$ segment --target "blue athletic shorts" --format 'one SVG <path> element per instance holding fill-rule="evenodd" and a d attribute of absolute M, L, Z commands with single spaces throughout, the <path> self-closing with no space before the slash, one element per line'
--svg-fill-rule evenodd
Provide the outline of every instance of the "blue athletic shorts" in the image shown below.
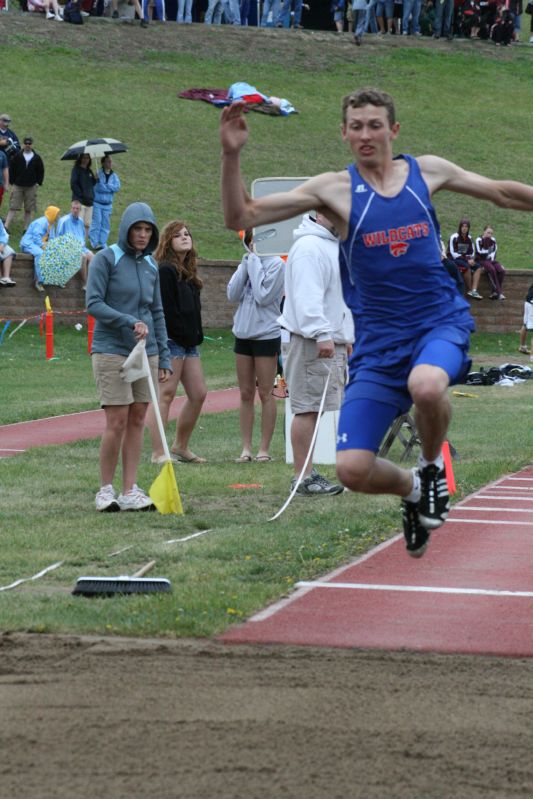
<path fill-rule="evenodd" d="M 412 400 L 406 386 L 402 388 L 385 385 L 379 382 L 379 375 L 376 375 L 376 382 L 372 381 L 365 372 L 365 380 L 353 380 L 346 388 L 339 419 L 337 442 L 337 450 L 360 449 L 378 452 L 382 441 L 390 426 L 397 416 L 408 412 L 412 404 Z M 414 358 L 411 369 L 418 365 L 429 365 L 441 367 L 448 375 L 451 385 L 464 374 L 465 366 L 469 362 L 462 347 L 445 340 L 434 339 L 427 342 L 420 352 Z"/>

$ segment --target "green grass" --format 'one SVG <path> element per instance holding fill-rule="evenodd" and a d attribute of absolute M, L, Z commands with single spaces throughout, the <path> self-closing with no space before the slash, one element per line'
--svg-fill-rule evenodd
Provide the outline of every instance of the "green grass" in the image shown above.
<path fill-rule="evenodd" d="M 277 522 L 267 522 L 288 496 L 292 468 L 284 463 L 283 403 L 277 403 L 280 412 L 272 452 L 277 460 L 268 464 L 237 465 L 232 461 L 240 451 L 237 412 L 202 416 L 193 435 L 192 447 L 210 460 L 205 466 L 175 466 L 185 511 L 182 517 L 147 514 L 97 514 L 92 503 L 98 486 L 98 440 L 89 440 L 59 447 L 37 448 L 17 457 L 0 460 L 0 484 L 2 488 L 2 558 L 0 564 L 0 586 L 34 574 L 52 563 L 63 560 L 63 566 L 41 579 L 0 594 L 0 629 L 133 635 L 202 636 L 218 633 L 287 593 L 297 581 L 315 578 L 390 537 L 400 528 L 398 501 L 390 497 L 368 497 L 349 494 L 325 499 L 296 499 Z M 477 397 L 452 397 L 454 415 L 449 437 L 460 455 L 454 466 L 459 498 L 506 472 L 515 471 L 530 461 L 533 444 L 533 429 L 527 422 L 533 396 L 533 381 L 509 388 L 493 387 L 468 390 Z M 170 578 L 174 593 L 167 595 L 87 600 L 69 594 L 79 576 L 131 574 L 153 557 L 158 563 L 151 574 Z M 19 346 L 25 344 L 30 356 L 26 358 L 24 374 L 32 386 L 24 407 L 28 416 L 40 415 L 42 398 L 35 396 L 39 383 L 45 392 L 47 370 L 61 368 L 61 361 L 47 364 L 20 334 Z M 473 339 L 474 360 L 494 355 L 494 365 L 511 360 L 517 336 L 486 336 Z M 88 360 L 73 331 L 66 331 L 62 346 L 70 346 L 69 370 L 95 404 Z M 203 356 L 208 385 L 212 387 L 210 370 L 217 368 L 221 384 L 232 384 L 233 356 L 224 337 L 219 349 Z M 72 408 L 71 381 L 55 380 L 58 413 Z M 159 471 L 150 463 L 147 436 L 138 482 L 147 489 Z M 211 532 L 187 542 L 165 543 L 209 528 Z M 259 484 L 259 488 L 233 488 L 233 484 Z M 3 370 L 7 350 L 1 349 L 0 366 Z M 320 470 L 334 478 L 332 466 Z M 392 454 L 397 459 L 401 452 L 397 445 Z M 11 341 L 13 351 L 18 334 Z M 24 361 L 22 348 L 17 356 Z"/>
<path fill-rule="evenodd" d="M 395 96 L 402 129 L 396 148 L 418 154 L 433 152 L 494 177 L 533 181 L 529 146 L 529 119 L 533 98 L 533 52 L 525 46 L 499 52 L 488 43 L 458 43 L 447 51 L 423 39 L 418 46 L 375 46 L 370 36 L 366 47 L 356 54 L 332 35 L 286 37 L 255 30 L 223 31 L 196 24 L 178 37 L 169 25 L 147 31 L 142 49 L 131 26 L 97 25 L 90 21 L 79 33 L 67 26 L 51 41 L 28 19 L 24 48 L 21 39 L 11 38 L 4 46 L 3 103 L 13 116 L 13 126 L 20 135 L 31 131 L 46 164 L 46 179 L 38 200 L 41 208 L 51 203 L 68 208 L 70 162 L 60 162 L 60 154 L 73 142 L 91 135 L 110 135 L 128 142 L 129 152 L 114 159 L 124 187 L 116 199 L 112 231 L 115 236 L 121 211 L 133 200 L 144 199 L 153 205 L 160 225 L 176 216 L 188 219 L 201 256 L 209 258 L 238 258 L 241 250 L 234 234 L 224 229 L 219 200 L 218 112 L 206 103 L 178 99 L 178 91 L 194 87 L 225 87 L 243 78 L 269 94 L 290 98 L 300 113 L 283 119 L 250 113 L 251 140 L 243 156 L 245 183 L 269 175 L 304 175 L 343 167 L 350 159 L 339 133 L 340 97 L 365 82 L 381 85 Z M 491 207 L 473 199 L 442 192 L 435 199 L 445 238 L 457 229 L 458 219 L 469 214 L 475 235 L 487 222 L 494 226 L 503 263 L 510 268 L 530 268 L 529 215 Z M 13 243 L 22 230 L 14 224 Z"/>

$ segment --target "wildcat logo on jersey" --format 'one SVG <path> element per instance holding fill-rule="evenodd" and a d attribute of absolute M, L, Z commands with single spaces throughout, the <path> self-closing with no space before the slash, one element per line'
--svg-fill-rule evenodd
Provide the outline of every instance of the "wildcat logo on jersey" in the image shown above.
<path fill-rule="evenodd" d="M 390 252 L 395 258 L 405 254 L 409 248 L 409 242 L 413 240 L 427 237 L 431 234 L 429 224 L 425 222 L 404 226 L 363 234 L 363 242 L 366 247 L 375 247 L 388 245 Z"/>
<path fill-rule="evenodd" d="M 405 242 L 398 242 L 389 244 L 389 251 L 394 257 L 398 257 L 405 254 L 409 248 L 409 244 Z"/>

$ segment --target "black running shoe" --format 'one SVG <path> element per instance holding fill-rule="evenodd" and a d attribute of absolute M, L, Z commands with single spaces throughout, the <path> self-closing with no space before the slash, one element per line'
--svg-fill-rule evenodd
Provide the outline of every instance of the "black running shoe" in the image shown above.
<path fill-rule="evenodd" d="M 422 526 L 420 522 L 417 503 L 412 503 L 402 499 L 402 510 L 403 530 L 408 553 L 411 557 L 418 558 L 425 553 L 430 536 L 430 532 L 426 528 Z"/>
<path fill-rule="evenodd" d="M 445 521 L 448 515 L 450 507 L 448 490 L 445 469 L 432 464 L 429 465 L 419 470 L 421 482 L 421 498 L 418 507 L 420 523 L 429 530 L 435 529 L 441 526 Z"/>

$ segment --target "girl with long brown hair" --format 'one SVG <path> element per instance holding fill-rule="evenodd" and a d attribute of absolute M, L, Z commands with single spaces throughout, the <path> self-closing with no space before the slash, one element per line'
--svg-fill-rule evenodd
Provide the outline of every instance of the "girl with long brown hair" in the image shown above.
<path fill-rule="evenodd" d="M 199 356 L 198 346 L 203 342 L 200 296 L 202 282 L 197 272 L 197 255 L 188 227 L 183 221 L 175 220 L 166 224 L 162 231 L 154 256 L 159 266 L 160 285 L 173 373 L 166 383 L 160 385 L 159 406 L 163 423 L 167 423 L 171 404 L 175 397 L 178 384 L 182 383 L 186 396 L 186 401 L 178 417 L 175 438 L 170 448 L 171 457 L 175 462 L 192 463 L 202 463 L 206 461 L 189 449 L 189 441 L 206 397 L 207 390 Z M 147 418 L 152 440 L 152 463 L 162 463 L 165 458 L 153 408 L 149 408 Z"/>

